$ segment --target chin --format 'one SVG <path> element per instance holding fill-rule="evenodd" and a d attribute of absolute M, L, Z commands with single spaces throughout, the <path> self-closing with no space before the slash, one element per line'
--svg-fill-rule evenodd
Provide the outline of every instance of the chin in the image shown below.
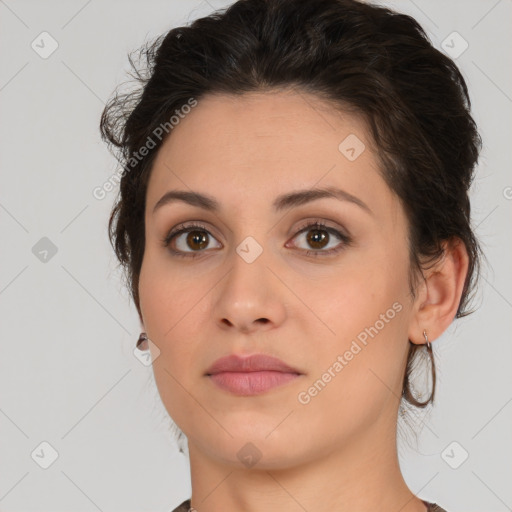
<path fill-rule="evenodd" d="M 258 470 L 274 470 L 290 468 L 299 465 L 308 456 L 304 451 L 304 435 L 295 440 L 289 436 L 274 436 L 275 432 L 269 434 L 275 427 L 275 421 L 273 427 L 262 426 L 260 430 L 256 431 L 253 424 L 244 429 L 242 426 L 231 423 L 228 429 L 232 437 L 223 432 L 220 438 L 209 436 L 201 439 L 201 451 L 209 452 L 211 457 L 221 461 L 222 463 L 237 469 Z"/>

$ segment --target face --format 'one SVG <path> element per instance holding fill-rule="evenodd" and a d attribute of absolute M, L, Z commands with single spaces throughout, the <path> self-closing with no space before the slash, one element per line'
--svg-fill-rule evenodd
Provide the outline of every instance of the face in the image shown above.
<path fill-rule="evenodd" d="M 240 464 L 244 454 L 253 451 L 261 468 L 289 467 L 362 442 L 379 442 L 396 420 L 408 347 L 408 331 L 412 310 L 408 279 L 409 264 L 406 217 L 398 200 L 382 178 L 364 120 L 339 110 L 308 94 L 282 91 L 248 94 L 238 97 L 220 95 L 204 97 L 175 127 L 157 155 L 148 186 L 145 217 L 146 243 L 139 284 L 141 310 L 145 329 L 148 334 L 158 390 L 168 413 L 188 438 L 190 448 L 219 463 Z M 206 375 L 216 359 L 233 354 L 241 356 L 263 354 L 278 358 L 296 371 L 294 375 L 281 373 L 277 386 L 244 394 L 249 379 L 233 379 L 238 391 L 220 387 L 218 382 L 234 382 Z M 209 204 L 173 199 L 154 207 L 168 191 L 195 192 L 213 199 Z M 342 191 L 326 196 L 310 194 L 317 189 Z M 260 385 L 270 381 L 270 372 L 261 375 Z"/>

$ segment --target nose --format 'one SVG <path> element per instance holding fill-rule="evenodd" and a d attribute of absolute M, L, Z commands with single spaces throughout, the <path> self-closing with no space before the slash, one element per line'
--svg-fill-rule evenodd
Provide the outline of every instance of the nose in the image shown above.
<path fill-rule="evenodd" d="M 229 331 L 237 331 L 244 334 L 274 329 L 284 322 L 286 315 L 285 302 L 282 297 L 285 291 L 281 282 L 267 266 L 266 258 L 262 255 L 251 263 L 247 262 L 235 252 L 233 256 L 233 262 L 232 267 L 220 286 L 216 288 L 218 295 L 215 302 L 213 314 L 220 328 Z"/>

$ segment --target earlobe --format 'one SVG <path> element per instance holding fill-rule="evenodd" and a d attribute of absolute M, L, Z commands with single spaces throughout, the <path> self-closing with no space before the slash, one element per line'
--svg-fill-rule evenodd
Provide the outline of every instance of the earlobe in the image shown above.
<path fill-rule="evenodd" d="M 439 337 L 447 328 L 456 316 L 465 282 L 469 259 L 465 245 L 459 239 L 443 242 L 444 253 L 441 260 L 432 268 L 427 271 L 424 284 L 426 296 L 424 292 L 419 299 L 417 311 L 409 333 L 409 339 L 416 344 L 426 343 L 422 334 L 425 329 L 429 334 L 429 340 L 432 341 Z"/>

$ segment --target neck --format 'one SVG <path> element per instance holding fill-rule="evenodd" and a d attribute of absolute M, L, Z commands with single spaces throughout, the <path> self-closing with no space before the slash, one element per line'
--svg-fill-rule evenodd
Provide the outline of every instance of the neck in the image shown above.
<path fill-rule="evenodd" d="M 221 510 L 243 510 L 247 512 L 292 510 L 314 512 L 327 510 L 348 511 L 419 512 L 426 512 L 426 505 L 410 491 L 405 482 L 400 470 L 396 446 L 396 418 L 388 426 L 376 422 L 363 433 L 354 434 L 335 450 L 330 445 L 326 452 L 303 458 L 301 463 L 284 468 L 283 464 L 267 469 L 258 469 L 258 463 L 251 469 L 242 468 L 238 465 L 231 465 L 205 454 L 193 441 L 189 440 L 192 489 L 191 505 L 199 512 L 215 512 Z"/>

